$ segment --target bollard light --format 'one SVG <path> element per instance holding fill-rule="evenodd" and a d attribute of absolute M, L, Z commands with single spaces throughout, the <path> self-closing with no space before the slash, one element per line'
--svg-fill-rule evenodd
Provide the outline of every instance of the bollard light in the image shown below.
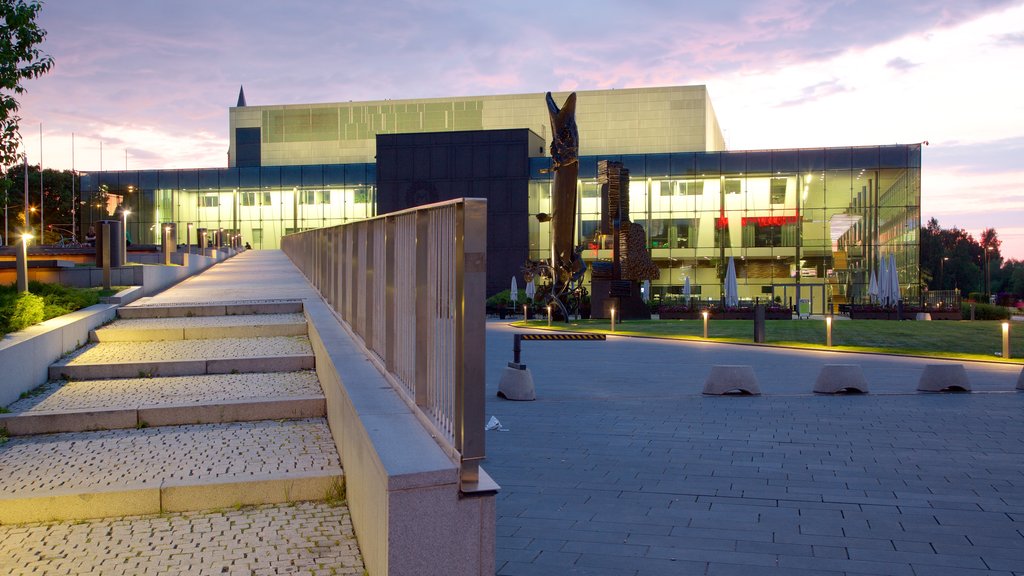
<path fill-rule="evenodd" d="M 826 321 L 826 346 L 831 348 L 832 344 L 832 317 L 827 315 L 825 319 Z"/>
<path fill-rule="evenodd" d="M 616 321 L 615 314 L 615 310 L 613 307 L 611 310 L 611 332 L 615 332 L 615 325 Z"/>
<path fill-rule="evenodd" d="M 28 287 L 27 246 L 29 241 L 34 238 L 33 234 L 26 232 L 22 234 L 21 250 L 16 253 L 16 263 L 17 269 L 16 273 L 17 289 L 18 293 L 28 292 Z"/>
<path fill-rule="evenodd" d="M 1002 356 L 1007 359 L 1010 358 L 1009 335 L 1009 322 L 1002 322 Z"/>
<path fill-rule="evenodd" d="M 548 327 L 550 327 L 552 323 L 552 315 L 551 304 L 547 305 L 547 323 Z"/>
<path fill-rule="evenodd" d="M 171 258 L 169 242 L 170 240 L 170 233 L 171 229 L 170 226 L 164 226 L 163 246 L 164 258 L 164 265 L 168 267 L 171 263 Z"/>
<path fill-rule="evenodd" d="M 708 327 L 709 313 L 706 309 L 702 311 L 703 325 L 703 338 L 706 339 L 708 338 Z"/>
<path fill-rule="evenodd" d="M 122 265 L 127 265 L 128 261 L 127 248 L 127 218 L 131 213 L 131 209 L 124 208 L 122 212 L 123 218 L 122 241 Z"/>
<path fill-rule="evenodd" d="M 527 320 L 527 311 L 528 307 L 525 303 L 523 307 L 524 315 L 524 322 L 528 321 Z"/>

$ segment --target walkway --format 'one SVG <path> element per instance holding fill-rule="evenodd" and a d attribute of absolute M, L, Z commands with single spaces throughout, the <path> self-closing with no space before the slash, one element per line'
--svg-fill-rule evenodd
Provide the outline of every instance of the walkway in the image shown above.
<path fill-rule="evenodd" d="M 510 403 L 495 396 L 502 368 L 512 357 L 512 327 L 490 321 L 487 344 L 488 416 L 497 416 L 505 430 L 488 432 L 486 470 L 503 486 L 498 498 L 498 574 L 503 575 L 819 575 L 854 574 L 919 575 L 1024 575 L 1024 392 L 1013 392 L 1020 366 L 966 363 L 975 394 L 924 394 L 913 391 L 926 359 L 776 349 L 700 342 L 674 342 L 610 337 L 607 342 L 526 342 L 521 357 L 534 375 L 538 401 Z M 759 397 L 702 397 L 702 383 L 714 364 L 752 364 L 765 394 Z M 809 392 L 824 363 L 861 363 L 872 393 L 859 396 L 820 396 Z"/>
<path fill-rule="evenodd" d="M 152 298 L 143 299 L 119 311 L 120 319 L 95 331 L 91 343 L 50 367 L 52 381 L 9 407 L 19 418 L 8 423 L 13 437 L 0 446 L 0 522 L 15 522 L 0 527 L 0 574 L 101 574 L 362 574 L 363 567 L 344 497 L 341 463 L 324 416 L 325 408 L 302 313 L 301 298 L 319 298 L 280 252 L 246 252 Z"/>

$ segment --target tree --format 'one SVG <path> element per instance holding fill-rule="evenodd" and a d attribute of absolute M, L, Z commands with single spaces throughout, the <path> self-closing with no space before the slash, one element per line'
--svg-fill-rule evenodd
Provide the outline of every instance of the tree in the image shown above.
<path fill-rule="evenodd" d="M 23 0 L 0 0 L 0 167 L 6 168 L 18 161 L 18 150 L 21 140 L 19 129 L 20 118 L 17 114 L 20 106 L 14 95 L 25 93 L 22 81 L 39 77 L 49 71 L 53 64 L 52 58 L 39 50 L 38 45 L 45 39 L 46 32 L 37 25 L 36 20 L 42 4 L 34 0 L 27 2 Z"/>

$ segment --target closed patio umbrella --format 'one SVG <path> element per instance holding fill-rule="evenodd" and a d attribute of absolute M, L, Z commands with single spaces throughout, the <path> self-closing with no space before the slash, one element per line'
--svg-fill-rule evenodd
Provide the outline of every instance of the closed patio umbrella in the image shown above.
<path fill-rule="evenodd" d="M 887 261 L 886 257 L 882 257 L 879 264 L 878 285 L 878 296 L 880 304 L 887 307 L 890 303 L 888 294 L 891 284 L 888 278 Z"/>
<path fill-rule="evenodd" d="M 690 280 L 688 276 L 684 277 L 683 295 L 686 300 L 689 300 L 691 296 L 691 289 Z"/>
<path fill-rule="evenodd" d="M 533 299 L 536 293 L 536 290 L 534 280 L 531 279 L 527 284 L 525 289 L 525 293 L 528 299 Z"/>
<path fill-rule="evenodd" d="M 727 307 L 736 307 L 738 304 L 738 284 L 734 262 L 734 258 L 730 256 L 728 263 L 725 281 L 725 303 Z"/>
<path fill-rule="evenodd" d="M 870 279 L 868 291 L 869 300 L 872 302 L 876 302 L 879 298 L 879 288 L 875 270 L 871 270 Z"/>
<path fill-rule="evenodd" d="M 647 303 L 650 299 L 650 292 L 651 286 L 649 280 L 644 280 L 642 287 L 642 300 Z"/>
<path fill-rule="evenodd" d="M 896 264 L 895 254 L 890 254 L 889 269 L 890 281 L 891 283 L 890 294 L 893 304 L 897 304 L 901 299 L 901 292 Z"/>
<path fill-rule="evenodd" d="M 510 296 L 510 300 L 514 306 L 517 302 L 518 296 L 518 286 L 517 281 L 514 275 L 511 280 Z"/>

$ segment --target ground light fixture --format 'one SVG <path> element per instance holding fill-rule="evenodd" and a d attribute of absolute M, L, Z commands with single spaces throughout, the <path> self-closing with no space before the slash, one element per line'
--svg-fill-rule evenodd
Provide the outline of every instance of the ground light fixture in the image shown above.
<path fill-rule="evenodd" d="M 122 213 L 123 215 L 122 243 L 123 252 L 122 255 L 123 260 L 122 265 L 126 265 L 128 263 L 127 248 L 127 218 L 132 213 L 130 209 L 125 208 Z"/>
<path fill-rule="evenodd" d="M 547 305 L 547 323 L 548 327 L 550 327 L 552 323 L 552 315 L 551 304 Z"/>
<path fill-rule="evenodd" d="M 1002 328 L 1002 357 L 1006 359 L 1010 359 L 1009 332 L 1009 322 L 1004 321 L 1001 326 Z"/>
<path fill-rule="evenodd" d="M 706 309 L 701 312 L 703 320 L 703 338 L 706 339 L 708 338 L 708 326 L 709 314 Z"/>
<path fill-rule="evenodd" d="M 832 344 L 832 316 L 826 316 L 825 320 L 826 326 L 826 346 L 831 348 Z"/>
<path fill-rule="evenodd" d="M 615 332 L 616 320 L 616 310 L 613 308 L 611 308 L 611 312 L 610 316 L 611 322 L 611 332 Z"/>

